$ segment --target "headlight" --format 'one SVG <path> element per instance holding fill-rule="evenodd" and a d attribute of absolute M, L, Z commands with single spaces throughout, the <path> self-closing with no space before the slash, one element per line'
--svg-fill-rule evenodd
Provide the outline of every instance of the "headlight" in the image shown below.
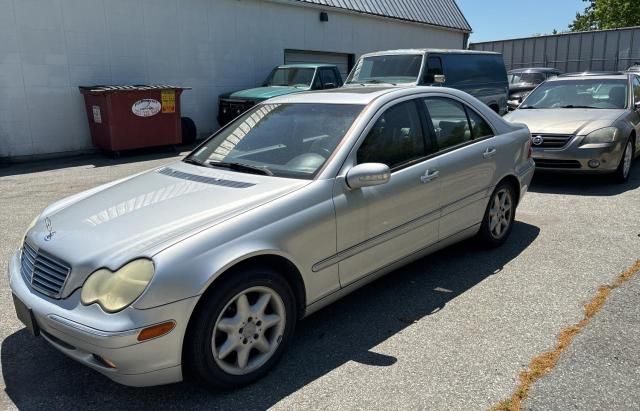
<path fill-rule="evenodd" d="M 85 282 L 82 288 L 81 296 L 81 300 L 84 305 L 89 305 L 97 302 L 106 312 L 113 313 L 120 311 L 128 306 L 136 300 L 143 292 L 146 288 L 154 274 L 154 265 L 152 261 L 147 259 L 138 259 L 127 264 L 114 272 L 107 269 L 100 269 L 91 274 Z"/>
<path fill-rule="evenodd" d="M 594 131 L 588 134 L 582 141 L 580 145 L 609 143 L 613 142 L 618 138 L 619 132 L 616 127 L 606 127 Z"/>

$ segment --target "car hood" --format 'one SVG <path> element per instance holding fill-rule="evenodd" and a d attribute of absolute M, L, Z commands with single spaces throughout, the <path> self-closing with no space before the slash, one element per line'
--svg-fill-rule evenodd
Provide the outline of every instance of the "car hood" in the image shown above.
<path fill-rule="evenodd" d="M 617 109 L 562 109 L 518 109 L 504 116 L 504 120 L 514 123 L 522 123 L 527 125 L 532 133 L 557 134 L 585 135 L 599 128 L 610 126 L 626 111 Z"/>
<path fill-rule="evenodd" d="M 261 101 L 278 96 L 306 91 L 308 89 L 282 86 L 272 86 L 270 87 L 261 87 L 237 91 L 226 95 L 226 98 Z"/>
<path fill-rule="evenodd" d="M 240 173 L 218 169 L 210 169 L 180 162 L 149 171 L 117 183 L 91 190 L 55 204 L 45 210 L 37 223 L 28 233 L 29 243 L 72 265 L 72 272 L 66 290 L 72 290 L 81 285 L 88 274 L 101 267 L 107 267 L 113 270 L 132 259 L 144 256 L 150 257 L 165 248 L 197 232 L 230 219 L 298 189 L 309 183 L 309 181 Z"/>

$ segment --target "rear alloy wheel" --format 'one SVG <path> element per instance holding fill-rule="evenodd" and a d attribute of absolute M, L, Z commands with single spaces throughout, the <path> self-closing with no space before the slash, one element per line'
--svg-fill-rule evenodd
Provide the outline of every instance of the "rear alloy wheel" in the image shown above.
<path fill-rule="evenodd" d="M 478 235 L 481 241 L 486 245 L 490 247 L 495 247 L 500 245 L 506 240 L 512 229 L 515 218 L 516 203 L 514 190 L 511 184 L 505 183 L 500 183 L 494 191 L 487 206 L 482 224 Z"/>
<path fill-rule="evenodd" d="M 295 328 L 296 316 L 294 293 L 283 277 L 267 268 L 249 268 L 232 273 L 218 284 L 214 283 L 212 291 L 205 298 L 194 314 L 185 343 L 185 363 L 187 370 L 210 385 L 221 388 L 231 388 L 245 385 L 265 375 L 276 363 L 286 348 Z"/>
<path fill-rule="evenodd" d="M 629 139 L 627 143 L 618 167 L 616 171 L 615 176 L 618 182 L 623 183 L 627 181 L 629 177 L 633 159 L 634 152 L 633 141 L 632 139 Z"/>

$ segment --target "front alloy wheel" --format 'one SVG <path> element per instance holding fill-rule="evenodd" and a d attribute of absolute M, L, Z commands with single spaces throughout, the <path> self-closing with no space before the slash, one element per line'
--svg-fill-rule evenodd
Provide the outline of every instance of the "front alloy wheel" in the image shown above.
<path fill-rule="evenodd" d="M 633 159 L 634 153 L 633 140 L 629 139 L 625 147 L 625 151 L 624 151 L 617 170 L 616 171 L 616 179 L 622 183 L 627 181 L 629 177 Z"/>
<path fill-rule="evenodd" d="M 231 299 L 218 318 L 214 330 L 212 344 L 212 354 L 218 366 L 229 374 L 238 375 L 245 375 L 257 369 L 264 364 L 273 356 L 281 341 L 286 322 L 286 311 L 281 297 L 272 289 L 268 287 L 253 287 L 241 292 Z"/>
<path fill-rule="evenodd" d="M 266 267 L 249 267 L 227 273 L 224 279 L 215 281 L 194 312 L 184 341 L 185 365 L 186 373 L 213 386 L 221 388 L 231 388 L 245 385 L 265 375 L 276 363 L 286 348 L 294 331 L 297 314 L 294 293 L 283 276 Z"/>

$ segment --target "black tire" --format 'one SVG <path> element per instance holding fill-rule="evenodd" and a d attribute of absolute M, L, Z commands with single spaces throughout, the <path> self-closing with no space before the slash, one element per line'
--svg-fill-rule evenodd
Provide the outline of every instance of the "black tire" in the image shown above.
<path fill-rule="evenodd" d="M 197 137 L 197 130 L 196 126 L 194 122 L 191 118 L 187 117 L 181 117 L 182 142 L 184 144 L 191 144 L 195 142 Z"/>
<path fill-rule="evenodd" d="M 619 183 L 624 183 L 628 180 L 631 173 L 631 169 L 634 157 L 634 142 L 633 138 L 630 138 L 625 145 L 625 149 L 622 154 L 620 162 L 614 174 L 615 180 Z M 631 163 L 628 169 L 625 169 L 625 158 L 629 149 L 631 152 Z"/>
<path fill-rule="evenodd" d="M 496 187 L 491 195 L 484 214 L 480 229 L 477 236 L 480 244 L 488 248 L 494 248 L 503 244 L 509 236 L 512 230 L 515 218 L 517 202 L 516 193 L 513 185 L 507 182 L 503 181 Z M 491 230 L 491 216 L 492 208 L 496 196 L 503 192 L 508 193 L 511 202 L 510 213 L 508 216 L 508 225 L 502 229 L 499 235 L 496 235 L 495 230 Z"/>
<path fill-rule="evenodd" d="M 185 338 L 185 363 L 189 375 L 215 388 L 228 389 L 248 384 L 264 376 L 274 367 L 286 349 L 294 332 L 297 317 L 294 293 L 285 279 L 279 274 L 267 267 L 254 267 L 240 270 L 232 273 L 218 284 L 214 283 L 212 291 L 199 304 L 190 321 L 189 329 Z M 218 364 L 214 358 L 212 343 L 214 329 L 223 309 L 228 309 L 227 305 L 239 294 L 253 287 L 267 287 L 276 292 L 284 304 L 286 320 L 280 341 L 275 351 L 267 361 L 254 371 L 243 375 L 234 375 L 227 372 Z"/>

